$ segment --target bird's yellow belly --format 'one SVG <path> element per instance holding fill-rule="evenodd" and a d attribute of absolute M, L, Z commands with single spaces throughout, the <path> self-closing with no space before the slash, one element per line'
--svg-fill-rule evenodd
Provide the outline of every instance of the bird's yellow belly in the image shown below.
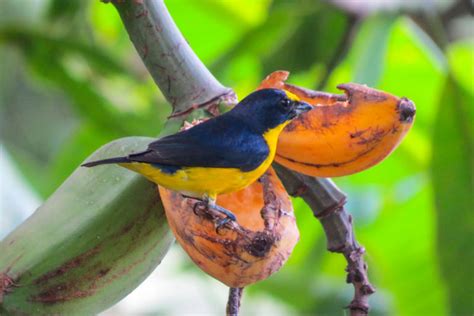
<path fill-rule="evenodd" d="M 159 185 L 188 195 L 200 197 L 204 195 L 212 197 L 216 195 L 237 191 L 246 187 L 255 181 L 266 171 L 272 161 L 268 158 L 269 162 L 266 161 L 256 169 L 249 172 L 243 172 L 236 168 L 214 168 L 192 167 L 184 167 L 171 174 L 163 172 L 158 168 L 146 163 L 131 163 L 121 164 L 122 166 L 137 172 L 143 175 L 151 181 Z"/>
<path fill-rule="evenodd" d="M 270 167 L 275 155 L 278 136 L 281 131 L 288 122 L 266 132 L 263 136 L 267 143 L 270 150 L 268 157 L 262 163 L 258 168 L 248 172 L 244 172 L 237 168 L 188 167 L 184 167 L 173 173 L 162 172 L 159 168 L 146 163 L 124 163 L 120 165 L 131 170 L 138 172 L 154 183 L 172 190 L 181 192 L 187 195 L 199 197 L 206 195 L 213 198 L 217 195 L 241 190 L 254 182 Z"/>

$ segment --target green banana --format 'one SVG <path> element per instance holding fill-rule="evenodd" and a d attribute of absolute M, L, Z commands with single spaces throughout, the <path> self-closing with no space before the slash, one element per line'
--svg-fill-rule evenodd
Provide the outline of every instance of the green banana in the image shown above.
<path fill-rule="evenodd" d="M 139 175 L 117 166 L 105 166 L 98 168 L 78 168 L 36 212 L 9 235 L 0 244 L 0 314 L 27 315 L 47 315 L 56 314 L 79 315 L 95 314 L 113 305 L 137 287 L 154 269 L 161 261 L 174 239 L 167 223 L 156 186 Z M 114 141 L 97 150 L 89 159 L 93 160 L 121 155 L 142 149 L 153 139 L 144 137 L 130 137 Z"/>

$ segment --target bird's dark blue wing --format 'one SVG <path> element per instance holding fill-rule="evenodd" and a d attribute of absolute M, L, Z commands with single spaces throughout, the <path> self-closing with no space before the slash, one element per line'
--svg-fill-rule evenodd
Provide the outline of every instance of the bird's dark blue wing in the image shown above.
<path fill-rule="evenodd" d="M 150 144 L 147 151 L 129 156 L 129 160 L 153 164 L 186 167 L 208 167 L 237 168 L 243 171 L 250 171 L 258 167 L 268 157 L 269 149 L 262 135 L 255 132 L 241 120 L 232 116 L 224 114 L 216 119 L 212 119 L 185 131 L 162 138 Z"/>

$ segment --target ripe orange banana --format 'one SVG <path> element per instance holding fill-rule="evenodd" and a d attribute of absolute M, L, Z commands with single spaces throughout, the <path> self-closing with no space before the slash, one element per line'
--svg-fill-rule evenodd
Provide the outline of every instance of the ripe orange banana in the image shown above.
<path fill-rule="evenodd" d="M 384 159 L 396 148 L 413 124 L 416 109 L 412 101 L 405 98 L 399 98 L 385 92 L 372 89 L 366 86 L 352 83 L 338 85 L 338 88 L 344 91 L 346 95 L 339 95 L 309 90 L 285 83 L 289 72 L 279 71 L 271 74 L 263 81 L 259 88 L 276 88 L 285 89 L 295 94 L 305 101 L 316 107 L 292 121 L 280 135 L 275 160 L 279 163 L 289 168 L 308 175 L 322 177 L 333 177 L 349 175 L 369 168 Z"/>
<path fill-rule="evenodd" d="M 290 255 L 299 238 L 299 233 L 296 225 L 291 202 L 287 193 L 273 170 L 269 170 L 259 181 L 240 191 L 219 196 L 217 201 L 219 205 L 233 212 L 237 218 L 237 222 L 216 232 L 212 219 L 202 215 L 198 216 L 192 212 L 197 201 L 183 197 L 179 194 L 161 187 L 159 189 L 169 224 L 177 240 L 195 263 L 204 271 L 230 287 L 240 288 L 266 278 L 280 268 Z"/>

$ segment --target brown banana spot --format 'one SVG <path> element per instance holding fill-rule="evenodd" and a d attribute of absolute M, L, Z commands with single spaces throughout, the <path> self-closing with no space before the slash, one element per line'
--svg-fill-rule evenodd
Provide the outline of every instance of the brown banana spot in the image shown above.
<path fill-rule="evenodd" d="M 362 134 L 357 137 L 361 139 L 355 144 L 362 145 L 367 145 L 375 143 L 375 144 L 381 141 L 386 134 L 387 136 L 388 132 L 387 131 L 378 127 L 374 127 L 376 128 L 368 128 L 369 131 L 370 129 L 370 136 L 366 138 L 362 136 Z"/>
<path fill-rule="evenodd" d="M 320 128 L 318 122 L 316 122 L 309 113 L 307 113 L 303 114 L 293 120 L 285 127 L 284 132 L 291 132 L 297 130 L 315 130 Z"/>
<path fill-rule="evenodd" d="M 6 273 L 0 273 L 0 304 L 4 302 L 3 301 L 4 296 L 12 292 L 14 287 L 18 286 L 11 276 Z"/>
<path fill-rule="evenodd" d="M 298 124 L 296 124 L 294 120 L 292 122 L 288 124 L 285 128 L 285 131 L 289 132 L 293 131 L 297 128 Z"/>
<path fill-rule="evenodd" d="M 390 130 L 392 134 L 395 134 L 399 132 L 399 125 L 397 124 L 393 124 L 391 130 Z"/>
<path fill-rule="evenodd" d="M 63 264 L 58 268 L 46 273 L 32 282 L 37 285 L 46 282 L 50 279 L 60 276 L 73 269 L 79 266 L 87 259 L 94 256 L 99 253 L 101 247 L 96 246 L 70 260 Z"/>
<path fill-rule="evenodd" d="M 364 94 L 364 100 L 368 102 L 373 102 L 377 103 L 382 102 L 387 100 L 387 96 L 384 95 L 379 93 L 375 93 L 371 92 L 373 93 L 368 93 Z"/>
<path fill-rule="evenodd" d="M 256 257 L 265 257 L 270 250 L 273 245 L 275 241 L 273 236 L 270 234 L 263 232 L 258 232 L 255 236 L 251 242 L 246 248 L 247 252 Z"/>
<path fill-rule="evenodd" d="M 68 283 L 60 283 L 53 286 L 32 297 L 31 301 L 44 303 L 45 304 L 54 304 L 67 301 L 74 299 L 86 297 L 91 295 L 95 293 L 95 289 L 81 290 L 74 286 L 72 282 Z"/>
<path fill-rule="evenodd" d="M 349 134 L 349 135 L 351 139 L 360 137 L 361 136 L 369 129 L 367 128 L 368 129 L 358 130 L 354 132 Z"/>
<path fill-rule="evenodd" d="M 40 287 L 40 292 L 29 297 L 29 301 L 52 305 L 90 296 L 94 294 L 103 287 L 109 284 L 118 278 L 128 274 L 130 270 L 140 263 L 144 261 L 148 254 L 156 248 L 160 240 L 154 242 L 130 263 L 126 266 L 114 270 L 110 267 L 94 258 L 104 247 L 112 247 L 116 244 L 121 244 L 124 242 L 119 238 L 128 233 L 131 237 L 126 249 L 119 255 L 111 259 L 111 261 L 116 261 L 128 255 L 133 248 L 133 244 L 138 240 L 152 233 L 153 229 L 151 226 L 145 229 L 143 223 L 150 220 L 157 215 L 157 220 L 165 214 L 153 212 L 155 205 L 161 202 L 158 195 L 134 222 L 125 224 L 119 231 L 104 237 L 102 242 L 71 259 L 54 269 L 33 280 L 32 284 Z M 66 281 L 61 276 L 76 273 L 72 270 L 77 270 L 84 269 L 79 273 Z M 153 191 L 155 186 L 151 184 Z"/>

